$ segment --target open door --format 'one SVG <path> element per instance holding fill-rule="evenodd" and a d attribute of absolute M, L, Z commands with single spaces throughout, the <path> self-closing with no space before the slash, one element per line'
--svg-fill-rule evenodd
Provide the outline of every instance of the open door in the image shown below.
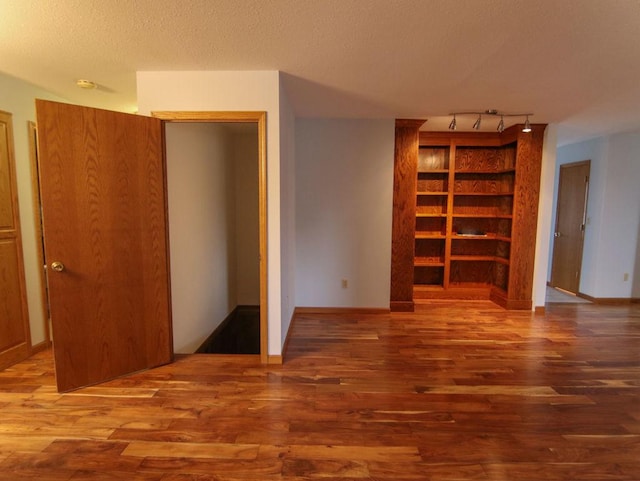
<path fill-rule="evenodd" d="M 560 166 L 553 253 L 551 279 L 550 285 L 575 294 L 577 294 L 579 290 L 585 228 L 590 166 L 590 161 L 584 161 Z"/>
<path fill-rule="evenodd" d="M 166 188 L 162 120 L 46 101 L 36 100 L 45 256 L 47 262 L 49 295 L 57 386 L 63 392 L 171 362 L 172 358 L 172 341 L 166 208 Z"/>

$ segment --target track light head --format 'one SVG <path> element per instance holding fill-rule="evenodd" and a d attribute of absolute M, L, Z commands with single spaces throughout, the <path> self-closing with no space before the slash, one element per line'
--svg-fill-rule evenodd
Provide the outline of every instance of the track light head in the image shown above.
<path fill-rule="evenodd" d="M 472 129 L 475 130 L 480 130 L 483 115 L 490 116 L 499 116 L 500 120 L 497 126 L 497 132 L 502 133 L 505 129 L 505 124 L 504 117 L 527 117 L 522 132 L 530 132 L 532 131 L 528 116 L 534 115 L 531 113 L 510 113 L 500 112 L 495 109 L 489 109 L 484 111 L 468 111 L 454 112 L 450 113 L 452 119 L 449 125 L 449 130 L 457 130 L 457 115 L 466 116 L 477 115 L 477 118 L 473 124 Z"/>

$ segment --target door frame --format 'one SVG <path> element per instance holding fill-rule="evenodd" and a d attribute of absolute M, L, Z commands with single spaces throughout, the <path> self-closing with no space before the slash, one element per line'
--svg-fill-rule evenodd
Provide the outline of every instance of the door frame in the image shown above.
<path fill-rule="evenodd" d="M 258 168 L 259 186 L 258 190 L 259 200 L 259 259 L 260 281 L 260 360 L 262 364 L 267 364 L 269 359 L 268 352 L 268 297 L 267 284 L 268 274 L 267 251 L 267 168 L 266 145 L 266 112 L 262 111 L 153 111 L 150 115 L 166 122 L 199 123 L 257 123 L 258 131 Z"/>
<path fill-rule="evenodd" d="M 590 185 L 590 160 L 583 160 L 559 165 L 558 174 L 558 187 L 556 196 L 555 222 L 553 227 L 554 239 L 553 248 L 551 254 L 551 272 L 549 285 L 556 288 L 556 279 L 554 279 L 554 267 L 556 260 L 556 243 L 555 238 L 558 231 L 559 213 L 560 206 L 559 202 L 561 193 L 561 185 L 563 169 L 585 166 L 589 169 L 585 183 L 585 189 L 584 202 L 582 216 L 582 232 L 581 241 L 579 247 L 579 254 L 580 262 L 578 268 L 577 288 L 574 294 L 579 295 L 583 258 L 584 239 L 586 230 L 589 189 Z"/>

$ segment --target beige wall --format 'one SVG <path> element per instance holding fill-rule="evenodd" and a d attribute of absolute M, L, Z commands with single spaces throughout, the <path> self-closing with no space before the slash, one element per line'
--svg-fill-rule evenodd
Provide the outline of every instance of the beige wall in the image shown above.
<path fill-rule="evenodd" d="M 37 345 L 45 340 L 45 313 L 42 305 L 40 271 L 42 267 L 38 262 L 37 251 L 38 245 L 35 232 L 35 220 L 29 151 L 28 130 L 28 121 L 35 121 L 35 98 L 60 101 L 65 100 L 32 85 L 0 73 L 0 109 L 12 114 L 14 137 L 15 156 L 21 229 L 23 245 L 28 306 L 32 344 Z"/>

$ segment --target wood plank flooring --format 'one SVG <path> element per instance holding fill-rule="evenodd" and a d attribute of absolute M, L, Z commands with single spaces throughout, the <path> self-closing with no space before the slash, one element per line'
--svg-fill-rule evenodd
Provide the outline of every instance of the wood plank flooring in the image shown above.
<path fill-rule="evenodd" d="M 0 373 L 0 480 L 144 480 L 153 481 L 338 480 L 401 480 L 521 480 L 640 480 L 640 305 L 602 306 L 587 304 L 548 305 L 546 315 L 505 311 L 487 302 L 433 302 L 420 306 L 420 312 L 385 315 L 300 315 L 295 322 L 284 366 L 261 366 L 256 358 L 198 354 L 181 357 L 171 365 L 60 396 L 55 391 L 51 352 L 43 352 Z"/>

